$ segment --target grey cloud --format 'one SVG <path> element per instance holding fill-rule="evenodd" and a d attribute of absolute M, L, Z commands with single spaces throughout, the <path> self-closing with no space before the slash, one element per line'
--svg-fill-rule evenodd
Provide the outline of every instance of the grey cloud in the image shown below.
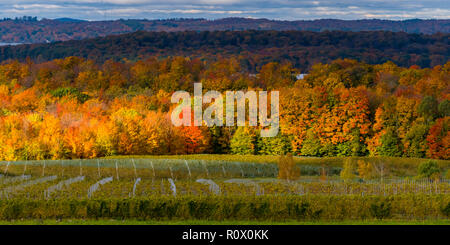
<path fill-rule="evenodd" d="M 12 3 L 11 1 L 0 0 L 0 17 L 12 17 L 24 15 L 37 16 L 41 18 L 50 18 L 67 17 L 92 20 L 127 18 L 145 18 L 149 19 L 182 17 L 187 18 L 206 18 L 210 19 L 228 17 L 248 17 L 291 20 L 298 19 L 313 19 L 328 18 L 351 19 L 365 19 L 369 18 L 392 19 L 419 18 L 429 19 L 431 18 L 450 19 L 450 0 L 432 0 L 426 1 L 402 0 L 398 1 L 388 0 L 342 0 L 338 1 L 324 0 L 252 0 L 153 0 L 51 0 L 47 1 L 31 0 L 16 0 Z"/>

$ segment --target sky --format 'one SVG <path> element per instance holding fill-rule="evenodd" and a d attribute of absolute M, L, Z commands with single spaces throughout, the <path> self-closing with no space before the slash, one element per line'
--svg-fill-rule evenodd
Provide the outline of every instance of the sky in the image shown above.
<path fill-rule="evenodd" d="M 0 18 L 27 16 L 36 16 L 40 18 L 60 18 L 64 17 L 88 20 L 135 19 L 197 18 L 215 19 L 229 17 L 264 18 L 282 20 L 306 20 L 330 18 L 337 19 L 381 19 L 400 20 L 417 18 L 424 19 L 450 19 L 450 0 L 337 0 L 226 0 L 50 0 L 46 1 L 36 0 L 0 0 Z"/>

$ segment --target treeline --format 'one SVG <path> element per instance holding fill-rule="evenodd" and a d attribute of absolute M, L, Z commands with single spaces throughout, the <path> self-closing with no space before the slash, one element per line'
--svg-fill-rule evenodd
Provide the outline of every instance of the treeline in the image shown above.
<path fill-rule="evenodd" d="M 120 62 L 109 61 L 99 65 L 92 61 L 73 57 L 37 64 L 30 61 L 26 63 L 12 62 L 0 65 L 0 160 L 36 159 L 87 158 L 116 155 L 218 153 L 278 155 L 289 152 L 305 156 L 362 156 L 371 155 L 450 159 L 450 103 L 449 99 L 450 79 L 450 61 L 443 66 L 421 69 L 416 66 L 402 68 L 389 61 L 380 65 L 371 65 L 347 59 L 334 61 L 330 64 L 316 64 L 304 79 L 297 80 L 296 76 L 299 72 L 292 64 L 271 62 L 264 65 L 254 74 L 247 72 L 239 61 L 239 57 L 221 58 L 214 62 L 209 62 L 187 57 L 173 57 L 165 59 L 151 58 L 135 62 Z M 171 93 L 178 90 L 192 91 L 194 82 L 202 82 L 204 90 L 280 90 L 280 132 L 277 137 L 261 138 L 257 127 L 174 127 L 169 117 L 175 105 L 170 103 Z"/>
<path fill-rule="evenodd" d="M 327 32 L 289 31 L 210 31 L 198 32 L 193 31 L 175 32 L 142 32 L 76 41 L 59 42 L 47 44 L 37 44 L 0 47 L 0 60 L 18 59 L 24 61 L 28 58 L 38 63 L 70 56 L 77 56 L 93 60 L 100 64 L 110 59 L 118 61 L 125 59 L 136 60 L 155 55 L 166 57 L 176 55 L 197 57 L 208 60 L 215 61 L 221 57 L 239 56 L 241 65 L 249 71 L 254 72 L 264 64 L 273 61 L 282 63 L 289 62 L 304 72 L 317 62 L 328 63 L 339 58 L 349 58 L 372 64 L 380 64 L 391 60 L 398 65 L 408 67 L 412 65 L 417 65 L 421 67 L 431 67 L 444 64 L 450 59 L 450 34 L 439 34 L 429 35 L 386 32 L 382 31 L 366 32 L 349 32 L 337 31 Z"/>
<path fill-rule="evenodd" d="M 7 21 L 24 22 L 34 22 L 38 21 L 36 15 L 35 17 L 29 16 L 25 16 L 21 17 L 9 18 L 4 18 L 0 20 L 1 21 Z"/>
<path fill-rule="evenodd" d="M 17 43 L 41 43 L 59 41 L 78 40 L 103 36 L 128 33 L 138 31 L 184 31 L 188 30 L 195 31 L 256 30 L 275 30 L 280 31 L 284 30 L 325 31 L 337 30 L 346 31 L 386 31 L 429 34 L 450 32 L 450 20 L 426 20 L 414 19 L 401 21 L 381 20 L 376 19 L 364 20 L 344 20 L 330 19 L 312 20 L 282 21 L 263 19 L 231 18 L 218 19 L 214 20 L 198 19 L 159 19 L 153 20 L 139 19 L 135 19 L 107 21 L 86 21 L 67 18 L 53 19 L 43 19 L 38 21 L 36 17 L 23 16 L 18 18 L 4 18 L 0 22 L 0 42 Z"/>

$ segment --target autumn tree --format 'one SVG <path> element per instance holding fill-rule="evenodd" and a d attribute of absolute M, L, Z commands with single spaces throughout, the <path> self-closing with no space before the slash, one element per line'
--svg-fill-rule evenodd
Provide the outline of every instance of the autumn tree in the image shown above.
<path fill-rule="evenodd" d="M 289 181 L 297 180 L 300 176 L 301 172 L 300 173 L 300 168 L 296 165 L 294 160 L 292 154 L 289 153 L 285 155 L 280 155 L 278 162 L 278 177 L 279 179 L 283 179 Z"/>
<path fill-rule="evenodd" d="M 258 147 L 258 154 L 265 155 L 283 155 L 291 152 L 291 145 L 289 137 L 285 135 L 279 134 L 277 136 L 273 137 L 261 137 L 259 138 L 257 143 Z"/>
<path fill-rule="evenodd" d="M 230 142 L 230 146 L 232 154 L 244 155 L 251 154 L 255 154 L 257 151 L 257 138 L 256 131 L 251 127 L 238 127 Z"/>
<path fill-rule="evenodd" d="M 433 126 L 431 126 L 429 133 L 426 140 L 427 140 L 428 149 L 427 150 L 427 156 L 431 158 L 450 159 L 450 133 L 449 129 L 450 121 L 450 117 L 444 117 L 446 118 L 441 118 L 437 120 Z"/>
<path fill-rule="evenodd" d="M 349 181 L 355 178 L 356 178 L 355 172 L 356 170 L 355 165 L 352 160 L 352 159 L 349 158 L 344 161 L 344 163 L 343 168 L 340 173 L 340 178 L 344 180 L 345 181 Z"/>
<path fill-rule="evenodd" d="M 370 162 L 366 162 L 363 160 L 358 160 L 357 163 L 357 170 L 360 178 L 366 180 L 371 179 L 375 177 L 375 170 L 373 166 Z"/>

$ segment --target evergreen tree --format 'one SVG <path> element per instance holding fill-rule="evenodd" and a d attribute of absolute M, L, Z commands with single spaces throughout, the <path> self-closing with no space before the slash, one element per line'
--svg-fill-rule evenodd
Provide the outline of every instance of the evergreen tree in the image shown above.
<path fill-rule="evenodd" d="M 450 100 L 446 99 L 439 104 L 438 108 L 439 116 L 442 117 L 446 117 L 450 116 Z"/>
<path fill-rule="evenodd" d="M 379 151 L 380 155 L 397 157 L 402 156 L 402 153 L 400 141 L 398 137 L 393 130 L 394 129 L 388 129 L 386 133 L 385 134 L 381 136 L 381 146 L 379 147 Z"/>
<path fill-rule="evenodd" d="M 250 154 L 256 154 L 257 152 L 257 140 L 256 133 L 254 129 L 250 127 L 238 127 L 230 142 L 230 147 L 233 154 L 245 155 Z"/>
<path fill-rule="evenodd" d="M 292 147 L 290 141 L 290 139 L 285 135 L 280 134 L 274 137 L 262 137 L 258 139 L 258 153 L 264 155 L 282 155 L 292 151 Z"/>
<path fill-rule="evenodd" d="M 301 155 L 308 156 L 320 156 L 321 154 L 321 146 L 320 141 L 316 136 L 313 131 L 313 129 L 309 129 L 307 132 L 306 138 L 303 143 L 303 145 L 301 151 Z"/>
<path fill-rule="evenodd" d="M 438 101 L 432 96 L 426 96 L 421 102 L 418 107 L 418 113 L 428 121 L 426 122 L 430 122 L 437 118 L 439 113 L 438 112 Z"/>
<path fill-rule="evenodd" d="M 426 138 L 429 130 L 429 126 L 419 123 L 415 123 L 410 129 L 407 133 L 404 140 L 405 141 L 406 155 L 409 157 L 415 157 L 422 158 L 426 156 L 426 152 L 427 146 Z"/>

